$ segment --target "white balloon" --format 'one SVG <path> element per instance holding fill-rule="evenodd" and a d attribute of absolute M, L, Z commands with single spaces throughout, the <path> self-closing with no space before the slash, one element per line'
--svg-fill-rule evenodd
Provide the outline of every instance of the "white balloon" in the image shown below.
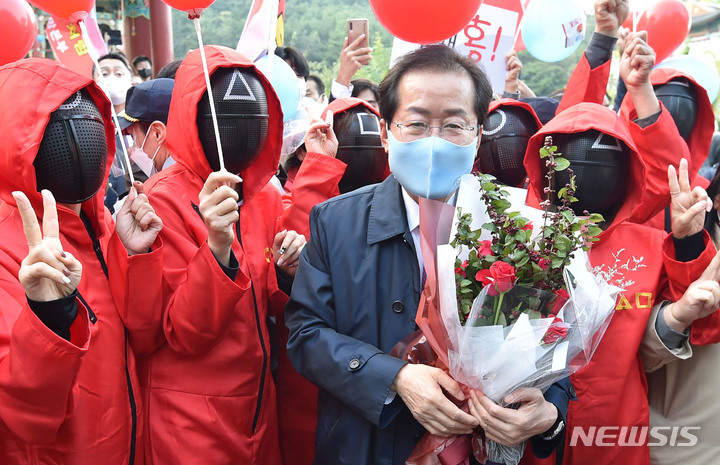
<path fill-rule="evenodd" d="M 523 40 L 529 53 L 539 60 L 547 62 L 555 62 L 566 58 L 578 48 L 584 37 L 586 17 L 582 10 L 574 0 L 533 0 L 529 4 L 523 16 L 522 33 Z"/>

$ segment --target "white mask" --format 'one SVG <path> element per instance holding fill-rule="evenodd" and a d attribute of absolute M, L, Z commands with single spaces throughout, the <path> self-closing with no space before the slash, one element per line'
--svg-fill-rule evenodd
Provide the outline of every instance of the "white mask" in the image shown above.
<path fill-rule="evenodd" d="M 125 103 L 127 90 L 131 87 L 131 83 L 112 76 L 103 77 L 99 85 L 109 98 L 113 105 L 120 105 Z"/>
<path fill-rule="evenodd" d="M 154 160 L 159 150 L 160 146 L 159 144 L 152 158 L 149 157 L 143 150 L 145 141 L 146 141 L 150 131 L 148 130 L 140 148 L 139 148 L 134 144 L 129 155 L 131 161 L 135 163 L 148 178 L 157 172 L 154 162 Z"/>

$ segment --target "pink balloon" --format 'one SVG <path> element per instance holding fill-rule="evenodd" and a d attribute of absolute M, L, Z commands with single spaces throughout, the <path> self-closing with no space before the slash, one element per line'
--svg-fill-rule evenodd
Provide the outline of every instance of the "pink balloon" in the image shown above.
<path fill-rule="evenodd" d="M 379 22 L 394 36 L 405 41 L 420 44 L 428 44 L 437 43 L 449 38 L 460 31 L 470 22 L 477 12 L 483 0 L 370 0 L 371 7 Z"/>
<path fill-rule="evenodd" d="M 84 20 L 95 5 L 95 0 L 30 0 L 31 3 L 40 9 L 58 18 L 75 22 Z"/>
<path fill-rule="evenodd" d="M 3 0 L 0 4 L 0 29 L 3 33 L 0 42 L 0 65 L 2 65 L 16 61 L 25 57 L 35 41 L 37 34 L 37 30 L 36 19 L 33 10 L 27 2 L 23 0 Z"/>

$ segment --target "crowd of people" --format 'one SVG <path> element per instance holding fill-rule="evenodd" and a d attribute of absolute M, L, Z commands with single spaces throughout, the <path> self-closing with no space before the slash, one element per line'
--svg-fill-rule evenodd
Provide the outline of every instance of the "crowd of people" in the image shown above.
<path fill-rule="evenodd" d="M 91 76 L 82 76 L 52 60 L 31 58 L 0 67 L 0 105 L 11 118 L 0 127 L 0 232 L 4 239 L 0 247 L 0 464 L 242 464 L 275 465 L 404 464 L 424 434 L 469 437 L 473 430 L 506 447 L 528 442 L 522 464 L 707 464 L 716 461 L 720 414 L 712 389 L 720 353 L 720 176 L 712 106 L 704 89 L 682 71 L 654 68 L 655 55 L 644 33 L 620 29 L 629 13 L 628 0 L 595 0 L 596 28 L 560 99 L 536 96 L 520 79 L 522 64 L 514 52 L 508 55 L 505 93 L 495 96 L 483 69 L 444 45 L 425 46 L 400 58 L 379 85 L 354 75 L 373 58 L 362 37 L 342 45 L 337 78 L 327 88 L 297 49 L 282 46 L 274 52 L 288 63 L 305 89 L 297 119 L 283 123 L 282 105 L 269 79 L 245 55 L 214 44 L 192 52 L 153 75 L 151 59 L 110 53 L 99 58 Z M 594 269 L 614 270 L 623 284 L 610 325 L 587 367 L 545 389 L 518 388 L 503 407 L 461 384 L 440 368 L 406 361 L 391 354 L 394 347 L 417 329 L 416 314 L 427 275 L 420 239 L 420 196 L 454 204 L 460 176 L 474 172 L 494 175 L 498 183 L 527 189 L 529 205 L 536 206 L 547 196 L 545 163 L 538 154 L 549 135 L 577 175 L 575 214 L 602 213 L 601 233 L 588 255 Z M 620 87 L 613 111 L 605 100 L 611 60 L 620 37 Z M 437 449 L 433 463 L 478 464 L 469 439 L 460 456 L 449 457 Z M 672 439 L 650 447 L 659 430 L 673 432 Z M 589 437 L 603 427 L 612 432 Z M 676 447 L 681 438 L 693 447 Z"/>

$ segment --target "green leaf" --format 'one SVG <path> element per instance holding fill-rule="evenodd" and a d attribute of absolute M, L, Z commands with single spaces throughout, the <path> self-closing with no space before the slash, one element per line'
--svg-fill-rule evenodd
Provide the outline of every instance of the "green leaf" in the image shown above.
<path fill-rule="evenodd" d="M 524 230 L 520 229 L 515 235 L 514 237 L 518 242 L 522 242 L 523 243 L 527 241 L 527 232 Z"/>
<path fill-rule="evenodd" d="M 521 268 L 525 266 L 529 261 L 530 259 L 529 255 L 526 254 L 521 260 L 516 263 L 516 268 Z"/>
<path fill-rule="evenodd" d="M 575 216 L 572 210 L 564 210 L 562 211 L 562 215 L 568 222 L 572 223 L 575 218 Z"/>
<path fill-rule="evenodd" d="M 553 257 L 551 263 L 552 268 L 558 268 L 562 266 L 564 262 L 564 258 L 562 257 Z"/>
<path fill-rule="evenodd" d="M 558 191 L 557 196 L 558 198 L 562 198 L 566 196 L 567 192 L 567 187 L 563 187 Z"/>
<path fill-rule="evenodd" d="M 599 236 L 602 231 L 602 229 L 598 226 L 594 225 L 590 225 L 588 228 L 588 235 L 591 236 Z"/>
<path fill-rule="evenodd" d="M 460 284 L 462 287 L 466 287 L 472 285 L 472 283 L 471 281 L 467 279 L 463 279 L 460 283 Z"/>
<path fill-rule="evenodd" d="M 562 171 L 566 169 L 570 166 L 570 162 L 566 159 L 561 157 L 556 157 L 555 160 L 556 165 L 555 170 L 556 171 Z"/>
<path fill-rule="evenodd" d="M 496 184 L 495 184 L 492 182 L 483 182 L 481 185 L 482 189 L 485 191 L 494 191 L 496 188 Z"/>
<path fill-rule="evenodd" d="M 534 310 L 530 310 L 526 312 L 530 320 L 539 319 L 543 317 L 541 313 L 541 312 Z"/>
<path fill-rule="evenodd" d="M 604 221 L 604 217 L 600 214 L 596 213 L 592 213 L 589 218 L 590 221 L 594 223 L 600 223 Z"/>

